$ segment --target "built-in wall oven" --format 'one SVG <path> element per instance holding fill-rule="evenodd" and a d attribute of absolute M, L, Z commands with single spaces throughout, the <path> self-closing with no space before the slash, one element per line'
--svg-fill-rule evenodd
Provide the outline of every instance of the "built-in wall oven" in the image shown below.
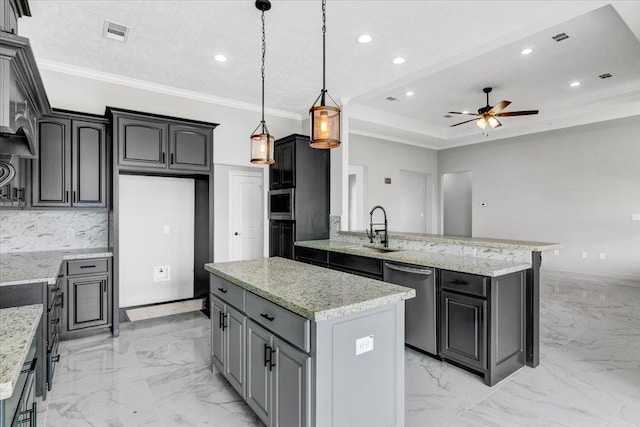
<path fill-rule="evenodd" d="M 290 188 L 288 189 L 282 189 L 269 191 L 269 199 L 268 203 L 269 209 L 269 220 L 295 220 L 295 188 Z"/>

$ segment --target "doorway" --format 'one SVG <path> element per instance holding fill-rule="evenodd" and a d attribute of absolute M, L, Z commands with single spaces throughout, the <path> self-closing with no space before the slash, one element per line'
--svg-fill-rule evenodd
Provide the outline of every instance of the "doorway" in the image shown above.
<path fill-rule="evenodd" d="M 263 177 L 261 173 L 242 171 L 229 171 L 229 261 L 233 261 L 263 258 L 264 225 L 263 188 Z"/>
<path fill-rule="evenodd" d="M 430 174 L 406 170 L 400 170 L 400 215 L 397 222 L 397 231 L 417 233 L 426 233 L 431 232 L 432 212 L 432 194 L 429 194 L 429 182 Z"/>
<path fill-rule="evenodd" d="M 358 165 L 349 165 L 349 171 L 348 180 L 349 188 L 348 225 L 348 230 L 361 230 L 365 228 L 364 221 L 365 215 L 365 207 L 367 203 L 366 198 L 366 166 Z"/>
<path fill-rule="evenodd" d="M 442 174 L 443 225 L 443 231 L 444 235 L 453 236 L 472 236 L 472 171 L 463 171 L 465 172 L 448 173 Z"/>

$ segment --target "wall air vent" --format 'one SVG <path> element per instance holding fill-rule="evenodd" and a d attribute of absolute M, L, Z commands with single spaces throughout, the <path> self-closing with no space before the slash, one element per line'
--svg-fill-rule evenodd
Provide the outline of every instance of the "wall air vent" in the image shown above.
<path fill-rule="evenodd" d="M 552 37 L 556 42 L 559 42 L 567 39 L 570 37 L 565 33 L 559 33 Z"/>
<path fill-rule="evenodd" d="M 122 42 L 126 42 L 130 31 L 129 27 L 106 20 L 104 22 L 103 37 L 111 39 Z"/>
<path fill-rule="evenodd" d="M 608 73 L 603 74 L 599 75 L 599 78 L 602 79 L 606 79 L 612 77 L 612 74 Z"/>
<path fill-rule="evenodd" d="M 392 96 L 388 96 L 390 97 L 386 97 L 386 101 L 387 100 L 392 102 L 397 100 L 397 98 Z"/>

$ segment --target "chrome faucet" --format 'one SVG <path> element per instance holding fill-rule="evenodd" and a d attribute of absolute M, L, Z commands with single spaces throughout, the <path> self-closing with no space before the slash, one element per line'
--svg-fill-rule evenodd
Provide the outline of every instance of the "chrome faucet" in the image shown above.
<path fill-rule="evenodd" d="M 384 231 L 384 239 L 381 239 L 380 243 L 385 247 L 389 246 L 387 221 L 387 217 L 385 209 L 381 205 L 376 205 L 370 212 L 370 230 L 367 231 L 367 234 L 370 240 L 370 243 L 374 243 L 374 237 L 380 233 L 380 231 Z M 373 223 L 373 214 L 376 209 L 382 210 L 384 217 L 384 223 Z M 383 229 L 374 229 L 374 225 L 384 225 Z"/>

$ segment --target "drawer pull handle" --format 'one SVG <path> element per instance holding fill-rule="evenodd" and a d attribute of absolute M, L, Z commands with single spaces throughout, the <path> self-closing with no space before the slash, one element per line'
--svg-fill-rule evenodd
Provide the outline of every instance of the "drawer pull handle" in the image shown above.
<path fill-rule="evenodd" d="M 88 268 L 96 268 L 96 265 L 84 265 L 80 266 L 81 269 Z"/>
<path fill-rule="evenodd" d="M 55 325 L 59 323 L 60 321 L 60 319 L 52 319 L 50 323 L 53 325 Z"/>
<path fill-rule="evenodd" d="M 64 308 L 64 294 L 60 293 L 57 298 L 60 301 L 54 305 L 62 309 Z"/>
<path fill-rule="evenodd" d="M 222 293 L 227 293 L 228 291 L 227 289 L 223 288 L 218 288 L 218 290 Z"/>
<path fill-rule="evenodd" d="M 460 280 L 454 280 L 453 279 L 452 284 L 461 285 L 465 285 L 465 286 L 469 284 L 468 282 Z"/>
<path fill-rule="evenodd" d="M 275 316 L 272 316 L 268 314 L 264 313 L 263 313 L 261 314 L 260 315 L 260 316 L 268 320 L 269 321 L 273 321 L 275 318 Z"/>
<path fill-rule="evenodd" d="M 60 359 L 60 355 L 58 354 L 59 355 L 53 356 L 51 358 L 51 363 L 55 363 L 59 362 Z"/>

